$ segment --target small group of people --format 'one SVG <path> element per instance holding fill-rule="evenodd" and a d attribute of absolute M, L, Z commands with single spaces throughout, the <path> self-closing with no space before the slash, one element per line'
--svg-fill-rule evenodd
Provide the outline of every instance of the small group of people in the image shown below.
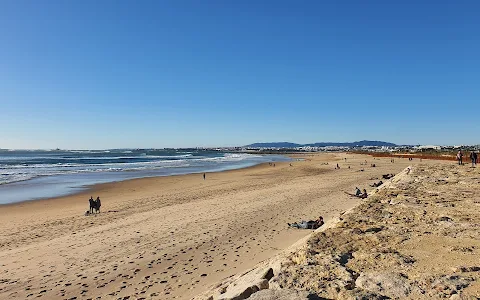
<path fill-rule="evenodd" d="M 355 193 L 351 193 L 345 192 L 347 195 L 355 197 L 362 199 L 364 199 L 368 197 L 368 194 L 365 188 L 362 192 L 358 187 L 355 187 Z"/>
<path fill-rule="evenodd" d="M 96 213 L 100 213 L 101 201 L 99 197 L 98 197 L 94 200 L 92 196 L 91 196 L 89 200 L 89 209 L 88 213 L 90 214 Z"/>
<path fill-rule="evenodd" d="M 475 167 L 477 163 L 478 158 L 478 154 L 474 151 L 471 151 L 470 153 L 470 157 L 472 165 L 472 167 Z M 458 165 L 463 165 L 463 157 L 464 155 L 461 149 L 457 153 L 456 158 L 458 162 Z"/>
<path fill-rule="evenodd" d="M 355 192 L 354 196 L 359 198 L 364 199 L 368 197 L 368 195 L 366 189 L 363 189 L 363 193 L 358 187 L 355 188 Z"/>
<path fill-rule="evenodd" d="M 287 223 L 289 227 L 291 227 L 301 229 L 316 229 L 320 227 L 324 224 L 323 217 L 321 216 L 316 220 L 303 221 L 292 223 Z"/>

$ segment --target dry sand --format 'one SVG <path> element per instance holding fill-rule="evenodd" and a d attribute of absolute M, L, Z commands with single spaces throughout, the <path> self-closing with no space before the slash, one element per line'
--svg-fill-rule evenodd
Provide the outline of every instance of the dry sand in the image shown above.
<path fill-rule="evenodd" d="M 344 191 L 353 192 L 354 187 L 366 188 L 383 174 L 399 172 L 408 165 L 417 164 L 406 159 L 398 159 L 392 164 L 389 158 L 375 159 L 369 156 L 341 154 L 298 155 L 307 160 L 290 163 L 276 163 L 276 167 L 266 164 L 246 169 L 208 174 L 205 182 L 200 174 L 140 179 L 94 186 L 90 191 L 66 197 L 0 206 L 0 299 L 31 299 L 39 297 L 46 299 L 188 299 L 204 291 L 206 287 L 236 273 L 247 270 L 259 262 L 274 255 L 312 231 L 289 229 L 285 223 L 305 219 L 312 219 L 322 215 L 327 220 L 358 204 L 360 200 L 347 196 Z M 96 216 L 84 216 L 90 195 L 102 198 L 102 212 Z M 336 163 L 340 164 L 341 170 L 333 169 Z M 375 162 L 375 169 L 369 166 Z M 367 165 L 359 165 L 367 160 Z"/>
<path fill-rule="evenodd" d="M 420 164 L 402 172 L 348 214 L 343 215 L 336 226 L 313 235 L 305 246 L 286 259 L 281 269 L 267 286 L 271 289 L 277 288 L 276 293 L 308 292 L 315 299 L 480 299 L 480 189 L 480 168 L 472 168 L 468 165 L 459 166 L 454 163 L 444 164 Z M 273 291 L 264 290 L 256 296 L 266 300 Z"/>

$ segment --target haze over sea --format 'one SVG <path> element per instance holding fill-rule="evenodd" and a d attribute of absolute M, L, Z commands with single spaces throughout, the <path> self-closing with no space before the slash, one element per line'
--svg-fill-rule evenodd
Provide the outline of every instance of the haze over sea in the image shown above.
<path fill-rule="evenodd" d="M 220 171 L 251 166 L 264 162 L 277 161 L 286 161 L 289 159 L 282 156 L 269 156 L 201 150 L 193 150 L 189 151 L 168 149 L 113 149 L 106 150 L 0 150 L 0 204 L 58 196 L 80 191 L 89 185 L 137 178 Z"/>

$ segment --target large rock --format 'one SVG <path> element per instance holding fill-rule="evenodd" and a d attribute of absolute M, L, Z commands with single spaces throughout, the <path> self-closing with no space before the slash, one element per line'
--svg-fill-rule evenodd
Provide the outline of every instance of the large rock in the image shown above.
<path fill-rule="evenodd" d="M 309 300 L 309 293 L 305 291 L 299 291 L 287 289 L 279 290 L 274 290 L 266 289 L 253 294 L 248 300 Z"/>
<path fill-rule="evenodd" d="M 224 293 L 220 294 L 216 299 L 221 300 L 241 300 L 246 299 L 255 293 L 261 290 L 269 288 L 269 280 L 274 276 L 273 271 L 270 267 L 265 269 L 255 269 L 247 273 L 236 280 L 227 287 Z"/>

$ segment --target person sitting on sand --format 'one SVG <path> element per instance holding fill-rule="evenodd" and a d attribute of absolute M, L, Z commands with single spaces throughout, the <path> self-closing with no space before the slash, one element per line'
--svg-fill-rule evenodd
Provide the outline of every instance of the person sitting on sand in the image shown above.
<path fill-rule="evenodd" d="M 363 189 L 363 192 L 359 197 L 363 199 L 367 198 L 368 196 L 366 189 Z"/>
<path fill-rule="evenodd" d="M 95 206 L 97 214 L 98 213 L 100 213 L 101 201 L 99 197 L 97 197 L 95 201 Z"/>
<path fill-rule="evenodd" d="M 321 215 L 317 220 L 313 221 L 312 220 L 308 221 L 302 221 L 298 223 L 297 222 L 293 223 L 287 223 L 289 227 L 291 227 L 301 229 L 316 229 L 320 227 L 324 224 L 323 218 Z"/>
<path fill-rule="evenodd" d="M 365 189 L 363 189 L 363 192 L 357 193 L 360 191 L 357 187 L 356 193 L 355 194 L 346 192 L 345 193 L 350 196 L 359 198 L 363 199 L 368 197 L 368 195 Z"/>
<path fill-rule="evenodd" d="M 354 188 L 356 189 L 355 192 L 355 196 L 359 196 L 363 193 L 361 191 L 358 187 Z"/>

